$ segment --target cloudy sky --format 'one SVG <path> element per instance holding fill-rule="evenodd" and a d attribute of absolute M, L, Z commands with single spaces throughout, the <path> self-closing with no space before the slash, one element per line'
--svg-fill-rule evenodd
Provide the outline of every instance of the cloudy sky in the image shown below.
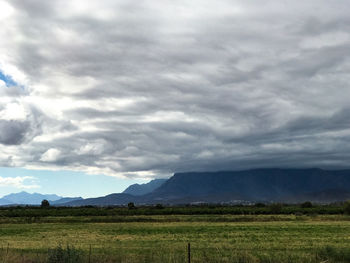
<path fill-rule="evenodd" d="M 93 196 L 122 191 L 131 182 L 143 182 L 151 178 L 167 177 L 178 171 L 242 169 L 260 167 L 299 167 L 350 168 L 350 21 L 348 1 L 316 1 L 204 0 L 179 1 L 59 0 L 53 1 L 35 0 L 0 0 L 0 167 L 0 195 L 16 189 L 71 195 Z"/>

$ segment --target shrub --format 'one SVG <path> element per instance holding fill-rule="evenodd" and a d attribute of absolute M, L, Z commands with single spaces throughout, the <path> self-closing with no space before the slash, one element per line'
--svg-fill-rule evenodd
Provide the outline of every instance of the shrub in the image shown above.
<path fill-rule="evenodd" d="M 258 208 L 265 207 L 267 206 L 263 203 L 255 203 L 255 207 L 260 207 Z"/>
<path fill-rule="evenodd" d="M 350 262 L 350 250 L 347 248 L 336 248 L 329 246 L 328 246 L 319 250 L 317 254 L 317 257 L 320 261 L 325 262 Z"/>
<path fill-rule="evenodd" d="M 165 207 L 161 204 L 156 204 L 155 208 L 158 209 L 162 209 Z"/>
<path fill-rule="evenodd" d="M 134 209 L 135 207 L 134 203 L 133 202 L 129 202 L 128 205 L 129 210 L 130 209 Z"/>
<path fill-rule="evenodd" d="M 274 203 L 270 205 L 270 209 L 271 213 L 276 214 L 281 213 L 282 209 L 282 204 L 278 203 Z"/>
<path fill-rule="evenodd" d="M 311 202 L 309 201 L 307 201 L 301 204 L 301 208 L 311 208 L 313 206 Z"/>
<path fill-rule="evenodd" d="M 66 249 L 63 249 L 61 245 L 60 245 L 54 249 L 50 249 L 48 252 L 48 263 L 78 263 L 83 262 L 82 257 L 82 253 L 78 250 L 73 247 L 69 247 L 68 244 Z"/>
<path fill-rule="evenodd" d="M 42 208 L 46 208 L 50 206 L 50 204 L 48 200 L 44 199 L 43 201 L 42 199 L 41 206 Z"/>
<path fill-rule="evenodd" d="M 350 215 L 350 201 L 346 201 L 344 205 L 344 213 Z"/>

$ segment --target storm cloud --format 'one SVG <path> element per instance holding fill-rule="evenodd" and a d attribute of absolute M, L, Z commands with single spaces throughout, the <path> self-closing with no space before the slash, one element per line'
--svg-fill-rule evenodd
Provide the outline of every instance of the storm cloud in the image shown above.
<path fill-rule="evenodd" d="M 0 82 L 0 141 L 1 145 L 0 160 L 2 165 L 42 169 L 68 169 L 115 176 L 157 177 L 181 171 L 242 169 L 260 167 L 298 167 L 349 168 L 350 142 L 350 21 L 347 1 L 257 1 L 151 1 L 83 1 L 1 0 L 1 12 L 0 73 L 12 79 L 12 83 Z"/>

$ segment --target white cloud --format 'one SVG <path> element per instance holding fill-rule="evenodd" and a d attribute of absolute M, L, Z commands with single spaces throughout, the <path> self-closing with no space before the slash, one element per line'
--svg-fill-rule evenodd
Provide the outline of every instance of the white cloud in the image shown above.
<path fill-rule="evenodd" d="M 14 11 L 12 7 L 12 6 L 7 3 L 3 1 L 1 1 L 0 4 L 0 21 L 9 17 L 14 13 Z"/>
<path fill-rule="evenodd" d="M 21 176 L 13 177 L 1 177 L 0 175 L 0 187 L 12 187 L 20 189 L 30 189 L 37 188 L 41 187 L 37 184 L 37 180 L 35 177 L 27 176 L 19 177 Z"/>
<path fill-rule="evenodd" d="M 5 108 L 1 111 L 0 112 L 0 119 L 9 120 L 25 120 L 28 114 L 28 113 L 24 107 L 24 105 L 19 103 L 9 102 L 11 103 L 6 104 Z"/>
<path fill-rule="evenodd" d="M 5 88 L 6 88 L 6 83 L 2 80 L 0 78 L 0 89 Z"/>
<path fill-rule="evenodd" d="M 40 159 L 41 161 L 46 162 L 53 162 L 58 160 L 61 154 L 61 151 L 57 149 L 52 148 L 48 150 L 43 154 L 42 155 Z"/>

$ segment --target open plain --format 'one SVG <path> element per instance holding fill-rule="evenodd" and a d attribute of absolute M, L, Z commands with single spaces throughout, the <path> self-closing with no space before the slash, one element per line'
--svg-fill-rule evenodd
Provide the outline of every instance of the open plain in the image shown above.
<path fill-rule="evenodd" d="M 342 214 L 328 215 L 306 214 L 235 215 L 229 214 L 204 214 L 186 215 L 182 214 L 154 215 L 130 215 L 79 216 L 9 217 L 2 216 L 0 222 L 0 262 L 182 262 L 188 262 L 188 242 L 191 246 L 191 262 L 313 262 L 350 262 L 350 217 Z"/>

